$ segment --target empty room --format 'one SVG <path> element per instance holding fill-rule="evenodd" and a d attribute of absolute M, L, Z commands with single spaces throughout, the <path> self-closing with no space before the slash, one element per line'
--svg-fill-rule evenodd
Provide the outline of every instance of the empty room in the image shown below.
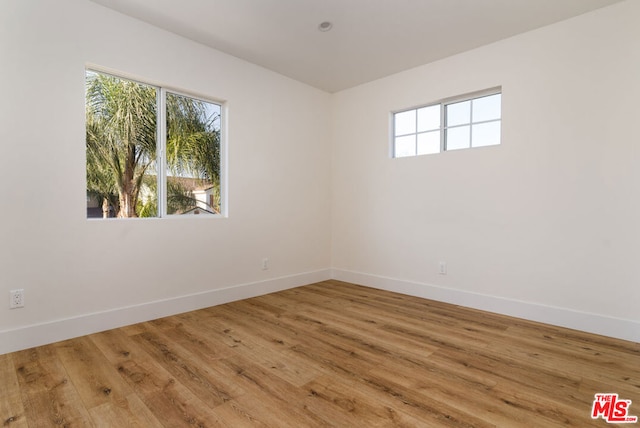
<path fill-rule="evenodd" d="M 640 98 L 640 0 L 629 0 L 0 0 L 0 198 L 0 397 L 0 424 L 4 427 L 567 427 L 637 426 L 640 409 Z"/>

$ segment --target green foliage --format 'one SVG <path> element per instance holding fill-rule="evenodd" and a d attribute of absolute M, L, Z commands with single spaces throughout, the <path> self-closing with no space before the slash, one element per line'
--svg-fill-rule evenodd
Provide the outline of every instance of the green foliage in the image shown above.
<path fill-rule="evenodd" d="M 155 88 L 135 82 L 100 73 L 88 71 L 86 77 L 86 131 L 87 193 L 98 200 L 107 202 L 119 217 L 137 217 L 156 216 L 158 211 L 156 171 L 157 103 L 158 92 Z M 166 98 L 167 118 L 167 169 L 172 175 L 202 180 L 216 186 L 219 207 L 220 136 L 218 124 L 219 115 L 211 110 L 211 104 L 188 97 L 168 93 Z M 167 180 L 168 212 L 183 212 L 196 204 L 189 187 L 181 186 L 179 181 Z"/>
<path fill-rule="evenodd" d="M 173 94 L 167 94 L 167 161 L 172 171 L 176 175 L 184 174 L 214 182 L 219 182 L 220 148 L 220 134 L 216 126 L 219 116 L 207 111 L 207 103 L 195 99 Z"/>

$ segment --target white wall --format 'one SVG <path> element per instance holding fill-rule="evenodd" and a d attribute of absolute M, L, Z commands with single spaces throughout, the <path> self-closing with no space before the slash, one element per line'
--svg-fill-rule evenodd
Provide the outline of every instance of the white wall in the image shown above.
<path fill-rule="evenodd" d="M 640 341 L 639 289 L 640 195 L 639 140 L 640 58 L 640 3 L 634 0 L 330 96 L 325 93 L 105 9 L 86 0 L 2 0 L 0 8 L 0 298 L 14 288 L 26 289 L 26 308 L 13 311 L 0 303 L 0 353 L 165 315 L 334 277 L 408 293 Z M 84 66 L 93 63 L 149 81 L 228 101 L 229 153 L 229 219 L 90 221 L 85 219 Z M 498 85 L 503 86 L 503 145 L 496 147 L 393 160 L 389 158 L 389 111 Z M 448 261 L 449 275 L 437 275 L 437 261 Z M 261 258 L 270 257 L 271 270 L 261 271 Z"/>
<path fill-rule="evenodd" d="M 336 94 L 333 98 L 333 234 L 332 265 L 337 278 L 605 334 L 640 341 L 640 127 L 640 2 L 629 1 Z M 503 89 L 503 138 L 500 146 L 409 158 L 389 158 L 389 112 L 500 85 Z M 437 275 L 437 265 L 440 260 L 448 262 L 448 276 Z"/>
<path fill-rule="evenodd" d="M 86 0 L 4 0 L 0 4 L 0 301 L 8 302 L 9 289 L 25 288 L 26 308 L 13 311 L 0 302 L 0 353 L 120 325 L 328 278 L 330 274 L 330 189 L 329 94 L 118 14 Z M 84 130 L 84 65 L 96 64 L 146 80 L 228 102 L 229 149 L 228 154 L 229 219 L 204 219 L 87 221 L 86 216 Z M 270 258 L 270 270 L 261 270 L 261 258 Z"/>

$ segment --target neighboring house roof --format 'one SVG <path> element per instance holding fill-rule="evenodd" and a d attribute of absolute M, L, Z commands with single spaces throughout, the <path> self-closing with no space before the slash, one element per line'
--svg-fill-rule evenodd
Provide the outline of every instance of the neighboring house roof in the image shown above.
<path fill-rule="evenodd" d="M 195 207 L 182 213 L 179 215 L 186 215 L 190 214 L 194 215 L 205 214 L 215 214 L 214 212 L 199 207 Z"/>
<path fill-rule="evenodd" d="M 186 190 L 191 192 L 198 191 L 206 191 L 214 187 L 214 186 L 210 181 L 198 178 L 182 177 L 172 176 L 168 176 L 167 181 L 179 184 Z"/>

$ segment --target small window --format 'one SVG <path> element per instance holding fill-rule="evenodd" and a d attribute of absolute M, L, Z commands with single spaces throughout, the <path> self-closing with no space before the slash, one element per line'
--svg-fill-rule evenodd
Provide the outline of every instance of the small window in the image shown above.
<path fill-rule="evenodd" d="M 444 151 L 496 145 L 501 144 L 501 95 L 500 88 L 471 95 L 446 100 L 439 103 L 408 110 L 393 113 L 393 157 L 403 157 L 439 153 Z"/>
<path fill-rule="evenodd" d="M 221 214 L 221 104 L 184 95 L 161 88 L 94 71 L 86 70 L 86 144 L 87 218 L 106 218 L 112 217 L 129 218 L 201 214 Z"/>

